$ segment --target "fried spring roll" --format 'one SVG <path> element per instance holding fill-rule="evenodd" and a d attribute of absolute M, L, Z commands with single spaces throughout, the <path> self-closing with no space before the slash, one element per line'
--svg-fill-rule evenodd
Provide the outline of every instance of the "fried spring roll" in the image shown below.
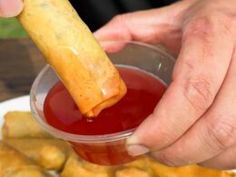
<path fill-rule="evenodd" d="M 0 177 L 49 177 L 50 175 L 46 173 L 23 155 L 11 147 L 0 141 Z"/>
<path fill-rule="evenodd" d="M 52 139 L 6 139 L 8 140 L 4 140 L 4 142 L 13 147 L 20 152 L 29 158 L 33 160 L 38 164 L 44 168 L 48 170 L 61 170 L 68 156 L 72 150 L 71 149 L 69 145 L 65 142 L 60 140 Z"/>
<path fill-rule="evenodd" d="M 115 176 L 118 177 L 151 177 L 153 176 L 146 171 L 136 168 L 126 168 L 116 171 Z"/>
<path fill-rule="evenodd" d="M 18 169 L 14 171 L 11 171 L 6 175 L 2 177 L 53 177 L 53 176 L 46 172 L 42 171 L 39 167 L 31 166 L 26 166 L 28 167 L 24 167 L 20 169 Z"/>
<path fill-rule="evenodd" d="M 149 172 L 147 173 L 153 176 L 153 172 L 151 168 L 150 167 L 150 158 L 145 156 L 142 157 L 132 162 L 125 164 L 124 167 L 129 168 L 135 168 L 143 170 L 147 172 Z"/>
<path fill-rule="evenodd" d="M 49 63 L 59 76 L 70 93 L 77 105 L 80 109 L 81 113 L 89 117 L 93 117 L 99 114 L 100 111 L 107 107 L 111 106 L 120 100 L 126 94 L 126 87 L 118 72 L 95 39 L 91 32 L 78 15 L 68 0 L 24 0 L 24 9 L 18 18 L 35 43 L 44 55 Z"/>
<path fill-rule="evenodd" d="M 196 165 L 190 165 L 182 167 L 169 167 L 159 163 L 156 161 L 152 159 L 147 157 L 144 157 L 132 162 L 125 165 L 124 164 L 125 170 L 119 171 L 118 170 L 117 176 L 126 176 L 126 177 L 130 176 L 132 170 L 128 170 L 129 168 L 134 169 L 134 168 L 148 172 L 148 174 L 152 176 L 165 177 L 183 177 L 187 175 L 189 177 L 234 177 L 230 173 L 223 171 L 216 170 L 200 167 Z M 134 170 L 136 171 L 132 173 L 139 173 L 144 175 L 146 174 L 141 171 Z M 138 175 L 133 175 L 136 176 L 140 176 Z"/>
<path fill-rule="evenodd" d="M 190 165 L 182 167 L 170 167 L 160 164 L 153 160 L 150 160 L 150 166 L 154 172 L 154 174 L 160 177 L 182 177 L 187 175 L 189 177 L 232 177 L 236 175 L 234 173 L 234 175 L 229 173 L 225 171 L 210 169 L 202 167 L 195 165 Z"/>
<path fill-rule="evenodd" d="M 31 113 L 29 112 L 20 112 L 14 111 L 16 112 L 8 112 L 4 117 L 5 121 L 2 130 L 3 137 L 4 139 L 9 138 L 51 138 L 53 137 L 43 130 L 33 118 Z"/>
<path fill-rule="evenodd" d="M 75 155 L 71 155 L 67 162 L 66 163 L 64 168 L 61 174 L 61 177 L 79 177 L 77 176 L 86 177 L 110 177 L 114 176 L 112 175 L 109 167 L 99 166 L 95 165 L 91 165 L 91 167 L 87 166 L 89 165 L 87 163 L 85 167 L 83 163 L 83 162 L 78 159 Z"/>

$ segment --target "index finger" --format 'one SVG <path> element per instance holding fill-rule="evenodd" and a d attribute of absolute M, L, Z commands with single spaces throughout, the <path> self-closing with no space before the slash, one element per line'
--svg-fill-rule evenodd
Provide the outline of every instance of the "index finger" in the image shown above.
<path fill-rule="evenodd" d="M 225 77 L 230 61 L 233 46 L 225 30 L 221 25 L 221 24 L 204 17 L 197 19 L 187 26 L 183 35 L 182 48 L 176 64 L 173 79 L 173 81 L 162 98 L 154 111 L 140 126 L 128 141 L 128 150 L 131 155 L 139 155 L 151 150 L 159 150 L 164 148 L 173 143 L 191 127 L 211 105 Z M 224 46 L 224 50 L 222 50 L 222 46 Z"/>

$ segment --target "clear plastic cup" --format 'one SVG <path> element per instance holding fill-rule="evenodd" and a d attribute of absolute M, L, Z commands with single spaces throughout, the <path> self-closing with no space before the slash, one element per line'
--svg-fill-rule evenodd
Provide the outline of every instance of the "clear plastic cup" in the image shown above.
<path fill-rule="evenodd" d="M 44 67 L 35 80 L 32 87 L 30 95 L 31 109 L 34 117 L 45 130 L 54 136 L 69 142 L 81 158 L 90 162 L 102 165 L 117 165 L 129 162 L 135 159 L 129 155 L 126 149 L 126 139 L 131 136 L 135 129 L 128 130 L 111 134 L 97 135 L 81 135 L 68 133 L 55 128 L 47 123 L 44 114 L 43 108 L 45 99 L 49 91 L 59 80 L 57 76 L 50 66 L 48 65 Z M 159 77 L 162 81 L 168 85 L 170 83 L 173 67 L 175 62 L 174 58 L 163 49 L 159 47 L 137 42 L 110 42 L 109 46 L 115 46 L 108 49 L 113 53 L 107 53 L 114 64 L 119 64 L 137 67 L 141 69 L 149 72 Z M 107 45 L 107 43 L 103 43 L 102 45 Z"/>

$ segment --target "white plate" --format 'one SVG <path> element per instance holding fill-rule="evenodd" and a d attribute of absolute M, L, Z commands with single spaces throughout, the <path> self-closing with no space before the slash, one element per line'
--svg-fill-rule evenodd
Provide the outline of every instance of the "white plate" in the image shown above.
<path fill-rule="evenodd" d="M 10 111 L 30 111 L 30 103 L 29 101 L 30 99 L 28 95 L 26 96 L 24 96 L 20 97 L 5 101 L 0 103 L 0 129 L 1 129 L 2 126 L 4 121 L 4 118 L 3 118 L 6 113 Z M 2 138 L 2 134 L 0 130 L 0 133 L 0 139 Z"/>

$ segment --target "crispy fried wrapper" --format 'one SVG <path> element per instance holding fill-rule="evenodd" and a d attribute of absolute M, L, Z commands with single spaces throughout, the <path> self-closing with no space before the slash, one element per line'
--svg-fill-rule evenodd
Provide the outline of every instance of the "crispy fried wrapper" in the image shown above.
<path fill-rule="evenodd" d="M 146 171 L 141 169 L 135 168 L 126 168 L 118 170 L 117 170 L 115 174 L 116 177 L 152 177 L 152 175 L 151 175 Z"/>
<path fill-rule="evenodd" d="M 8 112 L 4 117 L 5 121 L 2 130 L 3 137 L 4 139 L 11 138 L 51 138 L 53 137 L 43 130 L 33 118 L 31 113 L 29 112 L 21 112 L 15 111 L 13 112 Z"/>
<path fill-rule="evenodd" d="M 44 55 L 47 61 L 54 69 L 75 101 L 81 112 L 83 114 L 89 117 L 93 117 L 99 114 L 101 110 L 111 106 L 120 100 L 126 93 L 126 87 L 118 72 L 96 40 L 88 28 L 80 18 L 68 0 L 24 0 L 24 9 L 18 18 L 35 43 Z"/>
<path fill-rule="evenodd" d="M 23 155 L 11 147 L 0 141 L 0 177 L 50 177 L 52 176 L 45 172 L 44 172 L 40 167 L 36 166 L 33 162 L 28 159 Z"/>
<path fill-rule="evenodd" d="M 50 174 L 41 170 L 39 167 L 33 166 L 26 166 L 28 167 L 23 167 L 20 169 L 14 170 L 16 171 L 11 171 L 4 176 L 2 177 L 55 177 Z"/>
<path fill-rule="evenodd" d="M 72 155 L 67 162 L 63 171 L 62 172 L 61 177 L 75 177 L 79 174 L 84 177 L 235 177 L 236 175 L 232 173 L 200 167 L 196 165 L 191 165 L 183 167 L 169 167 L 161 164 L 147 157 L 141 158 L 135 161 L 124 165 L 112 167 L 95 165 L 81 160 L 74 155 Z"/>
<path fill-rule="evenodd" d="M 112 167 L 101 166 L 81 161 L 75 154 L 72 154 L 69 158 L 65 165 L 65 166 L 61 174 L 61 177 L 79 177 L 77 176 L 86 177 L 113 177 L 112 172 Z"/>
<path fill-rule="evenodd" d="M 150 159 L 149 163 L 150 167 L 154 172 L 154 174 L 155 174 L 160 177 L 181 177 L 185 176 L 190 177 L 235 177 L 235 174 L 230 173 L 225 171 L 218 170 L 206 168 L 195 165 L 190 165 L 182 167 L 168 167 L 164 165 L 160 164 L 155 161 Z"/>
<path fill-rule="evenodd" d="M 169 167 L 159 163 L 156 161 L 148 157 L 143 157 L 139 159 L 130 163 L 126 164 L 116 171 L 116 176 L 122 177 L 122 176 L 126 177 L 145 176 L 149 176 L 154 177 L 152 176 L 163 177 L 235 177 L 236 175 L 232 173 L 224 171 L 211 169 L 202 167 L 195 165 L 190 165 L 182 167 Z"/>
<path fill-rule="evenodd" d="M 55 171 L 61 170 L 65 163 L 68 157 L 72 150 L 69 145 L 65 142 L 61 140 L 53 139 L 8 139 L 3 141 L 5 142 L 5 143 L 13 147 L 27 157 L 34 161 L 38 164 L 45 169 L 50 170 L 57 170 Z"/>

